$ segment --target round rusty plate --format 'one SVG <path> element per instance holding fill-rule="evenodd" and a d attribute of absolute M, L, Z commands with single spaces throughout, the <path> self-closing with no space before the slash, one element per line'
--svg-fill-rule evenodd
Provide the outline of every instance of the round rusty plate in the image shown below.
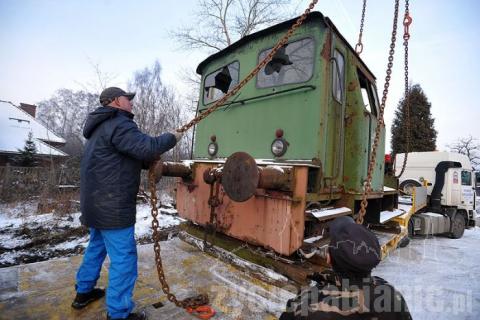
<path fill-rule="evenodd" d="M 255 193 L 259 179 L 259 172 L 255 160 L 248 154 L 244 152 L 236 152 L 229 157 L 225 163 L 222 173 L 222 178 L 221 183 L 227 195 L 233 200 L 237 202 L 244 202 L 251 198 Z"/>

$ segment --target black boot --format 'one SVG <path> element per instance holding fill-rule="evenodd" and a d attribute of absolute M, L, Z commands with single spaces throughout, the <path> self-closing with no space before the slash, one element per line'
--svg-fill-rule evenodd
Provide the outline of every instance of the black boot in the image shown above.
<path fill-rule="evenodd" d="M 109 316 L 107 316 L 107 320 L 118 320 L 122 319 L 133 320 L 147 320 L 147 315 L 146 317 L 145 311 L 141 311 L 143 312 L 135 313 L 130 313 L 127 318 L 112 318 Z"/>
<path fill-rule="evenodd" d="M 81 309 L 87 306 L 88 304 L 101 298 L 105 295 L 105 289 L 95 288 L 94 289 L 87 293 L 77 293 L 75 298 L 71 306 L 76 309 Z"/>

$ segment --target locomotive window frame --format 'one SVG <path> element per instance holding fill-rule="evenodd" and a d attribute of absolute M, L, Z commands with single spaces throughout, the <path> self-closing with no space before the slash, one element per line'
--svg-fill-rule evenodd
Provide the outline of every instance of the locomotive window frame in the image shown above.
<path fill-rule="evenodd" d="M 357 68 L 357 75 L 360 87 L 362 102 L 366 111 L 371 114 L 377 119 L 379 112 L 379 104 L 378 97 L 376 92 L 375 87 L 371 81 L 364 74 L 361 69 Z M 369 102 L 366 105 L 365 102 Z M 367 99 L 367 101 L 364 100 Z"/>
<path fill-rule="evenodd" d="M 222 98 L 226 93 L 224 93 L 214 99 L 210 101 L 205 101 L 206 95 L 205 84 L 207 80 L 207 78 L 214 74 L 216 75 L 220 73 L 226 66 L 228 69 L 230 74 L 231 74 L 229 66 L 230 66 L 236 63 L 238 64 L 236 75 L 236 79 L 233 77 L 231 77 L 232 80 L 227 91 L 227 94 L 234 87 L 239 83 L 240 77 L 240 60 L 236 59 L 216 69 L 208 74 L 203 78 L 201 91 L 202 89 L 202 98 L 203 106 L 206 106 L 215 102 Z M 220 89 L 213 87 L 214 88 L 218 90 Z"/>
<path fill-rule="evenodd" d="M 376 86 L 372 83 L 370 81 L 370 86 L 371 92 L 373 96 L 374 101 L 375 101 L 377 112 L 379 112 L 380 104 L 379 97 L 378 99 L 378 94 Z"/>
<path fill-rule="evenodd" d="M 333 72 L 332 73 L 332 95 L 337 102 L 343 103 L 344 99 L 345 75 L 345 58 L 343 53 L 339 49 L 335 48 L 332 59 Z M 342 57 L 341 58 L 342 63 L 340 73 L 340 79 L 338 78 L 339 70 L 340 66 L 339 65 L 338 57 Z"/>
<path fill-rule="evenodd" d="M 306 40 L 310 40 L 312 45 L 311 66 L 309 70 L 310 74 L 308 78 L 300 80 L 290 82 L 286 82 L 264 85 L 259 84 L 259 74 L 265 74 L 265 67 L 260 70 L 256 77 L 255 85 L 257 89 L 261 89 L 272 88 L 287 85 L 303 83 L 310 81 L 313 78 L 316 65 L 316 59 L 315 59 L 317 47 L 315 38 L 311 36 L 300 38 L 292 40 L 286 43 L 286 46 L 290 45 L 290 44 Z M 272 45 L 263 49 L 261 49 L 257 56 L 257 64 L 273 49 Z M 265 52 L 265 54 L 262 58 L 262 56 Z M 299 48 L 303 48 L 303 46 Z"/>

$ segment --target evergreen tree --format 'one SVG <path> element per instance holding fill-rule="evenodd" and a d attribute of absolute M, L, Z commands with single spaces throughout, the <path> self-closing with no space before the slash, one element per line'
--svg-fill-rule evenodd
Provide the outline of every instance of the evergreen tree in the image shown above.
<path fill-rule="evenodd" d="M 33 135 L 31 131 L 28 136 L 28 138 L 25 142 L 25 145 L 23 149 L 17 149 L 20 153 L 20 155 L 16 157 L 15 157 L 14 161 L 16 165 L 24 167 L 33 167 L 39 164 L 36 157 L 37 151 L 35 143 L 33 140 Z"/>
<path fill-rule="evenodd" d="M 407 97 L 403 97 L 400 101 L 396 111 L 391 130 L 392 136 L 391 145 L 393 154 L 408 152 L 413 152 L 432 151 L 436 150 L 436 142 L 437 132 L 434 127 L 434 120 L 431 114 L 431 104 L 424 92 L 419 84 L 415 84 L 409 88 Z M 407 151 L 407 128 L 406 103 L 406 99 L 409 99 L 410 119 L 410 146 Z"/>

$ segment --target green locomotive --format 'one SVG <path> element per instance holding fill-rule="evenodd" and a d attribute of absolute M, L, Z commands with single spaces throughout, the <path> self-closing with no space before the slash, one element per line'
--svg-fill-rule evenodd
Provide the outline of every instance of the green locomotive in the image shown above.
<path fill-rule="evenodd" d="M 375 130 L 378 124 L 379 105 L 375 77 L 334 25 L 330 19 L 314 11 L 291 38 L 241 91 L 197 125 L 195 130 L 193 159 L 180 165 L 164 164 L 161 175 L 181 176 L 177 185 L 177 208 L 181 216 L 199 226 L 214 226 L 217 232 L 286 257 L 302 255 L 312 257 L 327 242 L 328 232 L 326 222 L 340 215 L 354 215 L 359 211 Z M 293 19 L 247 36 L 201 62 L 197 69 L 202 79 L 197 113 L 201 114 L 236 85 L 264 58 L 296 19 Z M 396 246 L 405 233 L 410 212 L 397 210 L 397 190 L 384 187 L 384 148 L 385 132 L 383 128 L 377 154 L 365 220 L 368 225 L 383 230 L 379 234 L 385 252 Z M 401 213 L 408 220 L 399 220 Z"/>

